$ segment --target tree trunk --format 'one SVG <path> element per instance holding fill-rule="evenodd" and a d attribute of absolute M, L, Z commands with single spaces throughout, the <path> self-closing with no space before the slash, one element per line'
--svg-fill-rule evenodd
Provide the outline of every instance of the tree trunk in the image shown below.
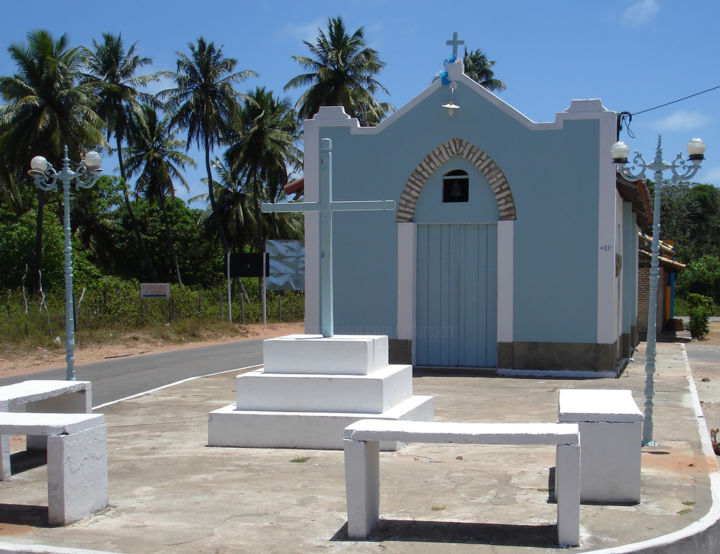
<path fill-rule="evenodd" d="M 256 219 L 256 245 L 258 253 L 262 254 L 264 250 L 264 243 L 262 219 L 262 215 L 260 209 L 259 192 L 260 194 L 257 177 L 257 171 L 252 171 L 253 179 L 253 194 L 254 208 Z M 265 279 L 262 275 L 259 279 L 259 291 L 262 302 Z M 265 263 L 264 258 L 261 263 Z"/>
<path fill-rule="evenodd" d="M 221 216 L 217 209 L 216 202 L 214 195 L 214 190 L 210 160 L 210 147 L 209 138 L 205 135 L 205 162 L 207 175 L 208 189 L 208 196 L 210 201 L 213 218 L 215 221 L 217 230 L 221 243 L 226 254 L 230 253 L 230 248 L 228 240 L 223 228 Z"/>
<path fill-rule="evenodd" d="M 42 267 L 43 230 L 43 225 L 44 209 L 46 198 L 44 190 L 40 189 L 39 193 L 38 206 L 36 218 L 35 254 L 33 264 L 33 270 L 31 273 L 31 285 L 36 290 L 38 289 L 40 284 L 39 273 Z"/>
<path fill-rule="evenodd" d="M 177 252 L 174 245 L 174 236 L 167 214 L 165 199 L 163 195 L 160 199 L 161 210 L 163 215 L 163 220 L 170 247 L 172 262 L 178 284 L 183 285 L 178 260 Z"/>
<path fill-rule="evenodd" d="M 145 241 L 140 230 L 139 225 L 133 211 L 130 200 L 122 155 L 122 137 L 116 132 L 116 140 L 121 178 L 121 184 L 123 192 L 125 204 L 130 218 L 132 228 L 137 240 L 147 269 L 151 278 L 156 283 L 159 279 L 151 258 L 148 253 Z"/>

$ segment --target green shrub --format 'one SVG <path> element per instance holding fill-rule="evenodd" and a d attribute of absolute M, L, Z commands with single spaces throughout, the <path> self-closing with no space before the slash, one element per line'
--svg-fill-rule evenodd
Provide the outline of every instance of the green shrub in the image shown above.
<path fill-rule="evenodd" d="M 696 293 L 689 293 L 687 299 L 690 307 L 689 311 L 690 315 L 690 322 L 689 326 L 691 335 L 694 339 L 701 339 L 709 334 L 709 319 L 713 302 L 712 298 Z"/>
<path fill-rule="evenodd" d="M 701 294 L 693 293 L 689 293 L 687 296 L 687 300 L 690 308 L 701 307 L 705 308 L 709 311 L 713 304 L 713 298 Z"/>
<path fill-rule="evenodd" d="M 140 281 L 104 275 L 85 285 L 75 283 L 76 329 L 81 330 L 115 329 L 119 327 L 127 330 L 151 326 L 162 326 L 170 321 L 192 333 L 192 326 L 203 326 L 205 321 L 228 321 L 227 289 L 225 285 L 202 289 L 171 284 L 171 299 L 140 298 Z M 64 316 L 65 306 L 64 291 L 60 286 L 46 290 L 45 302 L 36 294 L 16 289 L 5 289 L 0 297 L 0 342 L 22 342 L 45 346 L 54 344 L 55 336 L 64 337 L 65 320 Z M 290 291 L 283 294 L 268 290 L 267 295 L 267 321 L 302 321 L 304 317 L 304 291 Z M 241 291 L 235 280 L 232 303 L 233 323 L 242 324 L 242 308 L 244 307 L 245 323 L 260 323 L 262 316 L 257 279 L 242 279 L 248 296 L 242 306 Z M 283 305 L 278 315 L 278 301 Z"/>
<path fill-rule="evenodd" d="M 689 316 L 689 311 L 690 307 L 686 299 L 679 296 L 675 296 L 674 305 L 674 317 L 683 316 Z"/>
<path fill-rule="evenodd" d="M 674 313 L 675 317 L 684 316 L 690 316 L 690 305 L 688 301 L 684 297 L 676 296 L 675 298 Z M 710 316 L 720 317 L 720 305 L 714 302 L 710 308 Z"/>
<path fill-rule="evenodd" d="M 680 296 L 686 296 L 693 293 L 712 297 L 715 302 L 720 304 L 720 259 L 709 255 L 705 255 L 700 258 L 689 263 L 686 269 L 679 274 L 677 280 L 677 291 Z"/>

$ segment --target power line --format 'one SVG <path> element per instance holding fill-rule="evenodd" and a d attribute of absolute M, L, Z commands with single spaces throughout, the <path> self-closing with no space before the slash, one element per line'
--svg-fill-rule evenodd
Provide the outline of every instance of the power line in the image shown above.
<path fill-rule="evenodd" d="M 716 85 L 716 86 L 691 94 L 681 98 L 652 107 L 647 109 L 632 113 L 625 111 L 618 114 L 617 131 L 618 137 L 623 127 L 627 133 L 631 138 L 635 138 L 634 133 L 630 130 L 630 126 L 633 116 L 642 114 L 664 107 L 716 90 L 720 89 L 720 85 Z"/>
<path fill-rule="evenodd" d="M 697 92 L 689 95 L 657 106 L 640 111 L 630 114 L 633 116 L 638 115 L 657 109 L 676 103 L 683 101 L 696 96 L 710 92 L 717 89 L 720 89 L 720 85 L 718 85 L 699 92 Z"/>

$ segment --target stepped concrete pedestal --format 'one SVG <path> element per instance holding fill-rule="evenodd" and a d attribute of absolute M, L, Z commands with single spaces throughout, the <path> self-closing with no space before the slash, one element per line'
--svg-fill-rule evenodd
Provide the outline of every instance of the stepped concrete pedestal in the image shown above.
<path fill-rule="evenodd" d="M 412 366 L 388 364 L 388 336 L 366 335 L 337 335 L 330 337 L 302 334 L 264 340 L 264 369 L 238 375 L 236 383 L 237 394 L 236 402 L 209 414 L 208 446 L 283 448 L 342 449 L 344 428 L 360 419 L 378 419 L 432 421 L 434 417 L 434 398 L 429 396 L 414 396 L 412 389 Z M 397 450 L 403 443 L 390 441 L 379 444 L 382 450 Z"/>

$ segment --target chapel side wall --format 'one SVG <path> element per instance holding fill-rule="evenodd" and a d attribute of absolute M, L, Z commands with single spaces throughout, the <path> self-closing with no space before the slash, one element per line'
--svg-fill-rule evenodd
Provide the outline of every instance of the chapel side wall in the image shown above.
<path fill-rule="evenodd" d="M 650 294 L 650 284 L 651 262 L 650 257 L 642 257 L 639 266 L 639 275 L 638 284 L 639 288 L 638 299 L 638 309 L 637 326 L 639 339 L 646 342 L 648 331 L 648 317 Z M 670 273 L 660 265 L 656 299 L 656 330 L 658 338 L 663 331 L 663 327 L 666 321 L 665 313 L 666 297 L 666 290 L 670 283 Z"/>
<path fill-rule="evenodd" d="M 633 211 L 631 202 L 623 202 L 623 220 L 624 224 L 622 268 L 623 278 L 623 321 L 621 341 L 621 357 L 630 358 L 632 353 L 632 348 L 636 345 L 634 338 L 637 332 L 635 321 L 635 316 L 637 300 L 637 265 L 636 261 L 637 253 L 637 232 L 636 215 Z"/>
<path fill-rule="evenodd" d="M 647 336 L 649 305 L 650 275 L 650 263 L 648 258 L 641 258 L 638 269 L 638 300 L 637 323 L 638 337 L 641 342 L 647 340 Z"/>
<path fill-rule="evenodd" d="M 632 291 L 633 302 L 631 305 L 631 338 L 632 346 L 636 347 L 640 342 L 637 322 L 638 318 L 639 300 L 639 283 L 640 279 L 639 272 L 639 254 L 638 235 L 641 229 L 637 222 L 637 214 L 633 212 L 632 216 L 633 224 L 633 233 L 631 238 L 633 257 L 630 261 L 633 270 Z"/>
<path fill-rule="evenodd" d="M 625 202 L 615 187 L 616 208 L 615 215 L 615 261 L 614 259 L 615 286 L 614 290 L 616 294 L 615 303 L 615 331 L 613 335 L 616 339 L 617 350 L 616 351 L 616 359 L 620 359 L 625 358 L 623 344 L 624 307 L 626 298 L 624 290 L 625 286 L 625 275 L 622 269 L 625 252 L 625 231 L 626 227 L 624 207 Z M 627 339 L 629 345 L 629 336 Z"/>

